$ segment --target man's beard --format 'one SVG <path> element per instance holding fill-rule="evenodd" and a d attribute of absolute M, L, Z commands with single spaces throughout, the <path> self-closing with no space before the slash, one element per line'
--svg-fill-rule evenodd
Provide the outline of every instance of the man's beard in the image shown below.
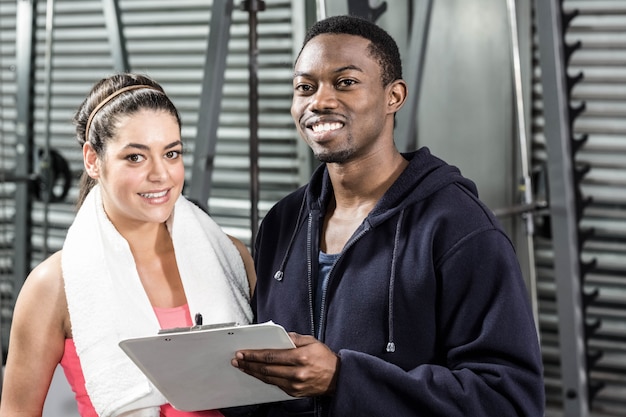
<path fill-rule="evenodd" d="M 335 152 L 328 152 L 316 153 L 315 156 L 320 162 L 325 163 L 344 163 L 349 161 L 352 157 L 353 153 L 351 149 L 346 149 L 341 151 Z"/>
<path fill-rule="evenodd" d="M 355 150 L 353 146 L 353 139 L 351 135 L 346 139 L 345 148 L 337 150 L 331 150 L 323 149 L 317 152 L 314 149 L 314 155 L 320 162 L 325 163 L 339 163 L 337 164 L 345 163 L 353 159 L 355 155 Z"/>

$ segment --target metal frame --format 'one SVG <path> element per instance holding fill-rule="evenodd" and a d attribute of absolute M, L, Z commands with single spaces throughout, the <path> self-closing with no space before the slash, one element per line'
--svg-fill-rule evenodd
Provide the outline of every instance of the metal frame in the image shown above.
<path fill-rule="evenodd" d="M 411 30 L 409 43 L 407 48 L 410 53 L 404 53 L 408 58 L 405 72 L 407 75 L 403 78 L 411 85 L 412 93 L 407 97 L 407 102 L 397 115 L 397 123 L 395 139 L 396 145 L 401 152 L 405 152 L 410 151 L 416 148 L 418 144 L 417 131 L 417 114 L 421 83 L 427 43 L 432 6 L 433 0 L 417 0 L 414 6 L 413 14 L 411 22 Z"/>
<path fill-rule="evenodd" d="M 575 187 L 569 114 L 569 100 L 563 38 L 562 13 L 559 0 L 535 0 L 536 9 L 544 106 L 545 132 L 548 152 L 548 173 L 554 256 L 554 268 L 557 290 L 557 308 L 559 319 L 559 334 L 564 415 L 571 417 L 579 416 L 584 417 L 589 416 L 588 382 L 586 371 L 586 353 L 581 285 L 581 275 L 578 248 L 579 240 L 575 198 Z"/>
<path fill-rule="evenodd" d="M 34 54 L 36 6 L 36 0 L 19 0 L 17 4 L 16 25 L 16 39 L 17 87 L 16 107 L 17 111 L 16 119 L 16 159 L 15 176 L 16 180 L 15 201 L 15 235 L 13 275 L 14 273 L 13 300 L 16 299 L 24 281 L 31 270 L 31 231 L 32 225 L 31 212 L 32 204 L 30 192 L 33 163 L 33 124 Z"/>
<path fill-rule="evenodd" d="M 51 110 L 53 58 L 53 41 L 55 0 L 46 0 L 45 54 L 44 83 L 45 88 L 44 93 L 44 144 L 41 155 L 37 149 L 35 169 L 40 178 L 39 184 L 43 203 L 43 222 L 42 226 L 43 236 L 43 243 L 42 250 L 44 258 L 49 255 L 48 239 L 49 233 L 49 209 L 50 205 L 52 188 L 51 177 L 52 164 L 51 159 Z"/>
<path fill-rule="evenodd" d="M 200 110 L 200 115 L 207 115 L 199 118 L 195 146 L 194 161 L 192 169 L 191 185 L 188 196 L 207 211 L 217 140 L 217 131 L 223 93 L 223 87 L 232 19 L 233 1 L 228 0 L 221 2 L 213 2 L 209 39 L 205 63 L 205 75 L 203 80 Z M 259 221 L 258 203 L 259 199 L 259 175 L 258 100 L 258 36 L 256 31 L 258 23 L 257 13 L 266 9 L 263 0 L 247 0 L 242 3 L 242 9 L 249 13 L 249 115 L 250 205 L 250 213 L 251 247 L 253 252 Z"/>
<path fill-rule="evenodd" d="M 119 72 L 126 72 L 130 70 L 130 68 L 126 46 L 126 40 L 123 31 L 123 26 L 121 21 L 119 4 L 118 0 L 103 0 L 103 11 L 110 42 L 114 69 Z"/>
<path fill-rule="evenodd" d="M 534 200 L 533 186 L 530 175 L 530 165 L 524 101 L 522 73 L 520 58 L 520 50 L 517 17 L 516 0 L 507 0 L 507 7 L 509 22 L 513 80 L 514 88 L 517 139 L 518 143 L 521 178 L 522 205 L 526 207 L 534 207 L 538 204 Z M 528 258 L 528 283 L 531 305 L 537 333 L 540 339 L 539 312 L 537 289 L 537 283 L 535 267 L 534 242 L 534 215 L 532 209 L 521 213 L 521 217 L 524 223 L 525 232 L 526 254 Z"/>
<path fill-rule="evenodd" d="M 258 132 L 259 128 L 258 119 L 259 112 L 258 73 L 258 57 L 259 53 L 257 28 L 258 24 L 258 12 L 265 10 L 265 4 L 263 0 L 245 0 L 242 5 L 242 9 L 249 13 L 249 60 L 248 64 L 249 76 L 249 129 L 250 135 L 249 139 L 250 181 L 250 225 L 251 235 L 250 244 L 252 256 L 254 254 L 255 244 L 259 223 L 259 212 L 258 208 L 259 196 L 259 141 Z"/>
<path fill-rule="evenodd" d="M 213 170 L 221 105 L 224 78 L 232 18 L 233 0 L 214 1 L 211 12 L 210 31 L 204 67 L 204 72 L 195 145 L 190 187 L 188 197 L 205 209 L 208 209 L 208 199 L 211 187 L 211 178 Z"/>

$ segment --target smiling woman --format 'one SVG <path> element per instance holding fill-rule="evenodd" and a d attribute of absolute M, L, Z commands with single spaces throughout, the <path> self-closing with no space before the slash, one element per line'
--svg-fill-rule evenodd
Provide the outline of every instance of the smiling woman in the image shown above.
<path fill-rule="evenodd" d="M 0 416 L 40 416 L 55 368 L 60 363 L 76 397 L 79 413 L 84 417 L 131 415 L 179 417 L 194 416 L 221 416 L 220 411 L 182 412 L 175 410 L 118 347 L 119 340 L 154 335 L 162 328 L 192 326 L 192 314 L 201 314 L 207 324 L 226 322 L 248 323 L 252 318 L 249 300 L 256 280 L 251 257 L 242 243 L 224 233 L 210 217 L 182 195 L 184 168 L 182 159 L 181 122 L 177 109 L 158 83 L 147 77 L 134 74 L 120 74 L 98 81 L 75 115 L 77 139 L 83 150 L 84 168 L 77 214 L 68 232 L 63 248 L 36 267 L 25 282 L 15 307 L 0 410 Z M 29 324 L 32 316 L 43 317 L 37 329 Z"/>
<path fill-rule="evenodd" d="M 104 157 L 100 158 L 89 142 L 83 146 L 85 169 L 90 178 L 98 181 L 104 197 L 104 209 L 108 216 L 114 223 L 130 221 L 164 222 L 170 215 L 177 198 L 181 194 L 184 181 L 184 167 L 182 159 L 182 142 L 180 138 L 180 128 L 176 118 L 169 113 L 161 110 L 141 110 L 131 116 L 121 118 L 118 123 L 115 139 L 107 144 Z"/>
<path fill-rule="evenodd" d="M 101 159 L 104 157 L 105 147 L 109 145 L 109 140 L 120 135 L 120 125 L 128 122 L 130 116 L 134 119 L 139 110 L 149 110 L 161 112 L 168 114 L 174 119 L 176 132 L 175 136 L 180 142 L 180 133 L 181 121 L 180 116 L 176 108 L 159 84 L 146 77 L 134 75 L 132 84 L 124 84 L 130 82 L 122 77 L 113 77 L 109 79 L 103 79 L 94 86 L 89 96 L 85 99 L 74 118 L 76 126 L 77 139 L 85 154 L 85 145 L 95 152 L 95 156 Z M 87 165 L 82 177 L 81 192 L 78 203 L 80 207 L 86 195 L 96 182 L 89 173 Z M 136 128 L 141 129 L 150 128 L 151 124 L 140 125 L 136 123 Z M 133 136 L 128 136 L 128 140 L 135 140 Z"/>

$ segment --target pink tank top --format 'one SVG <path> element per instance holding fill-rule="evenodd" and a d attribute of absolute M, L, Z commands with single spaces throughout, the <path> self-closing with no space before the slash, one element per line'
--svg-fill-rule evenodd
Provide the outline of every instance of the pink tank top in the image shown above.
<path fill-rule="evenodd" d="M 94 408 L 86 391 L 84 377 L 73 339 L 65 339 L 65 351 L 60 363 L 63 369 L 69 384 L 75 394 L 77 403 L 78 411 L 81 417 L 99 417 Z M 191 326 L 192 323 L 188 305 L 186 304 L 182 306 L 171 308 L 161 308 L 153 307 L 161 328 L 167 328 Z M 161 417 L 224 417 L 220 412 L 213 410 L 194 412 L 185 412 L 174 409 L 171 405 L 168 404 L 161 406 L 160 413 Z"/>

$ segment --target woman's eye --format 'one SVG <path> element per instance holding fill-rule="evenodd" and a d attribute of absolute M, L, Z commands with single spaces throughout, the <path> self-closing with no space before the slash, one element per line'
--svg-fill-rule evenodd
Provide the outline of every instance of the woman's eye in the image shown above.
<path fill-rule="evenodd" d="M 182 152 L 183 151 L 175 150 L 171 150 L 173 151 L 169 151 L 165 154 L 166 158 L 171 159 L 175 159 L 181 156 Z"/>
<path fill-rule="evenodd" d="M 142 155 L 138 154 L 131 154 L 127 156 L 126 159 L 131 162 L 140 162 L 145 159 Z"/>

